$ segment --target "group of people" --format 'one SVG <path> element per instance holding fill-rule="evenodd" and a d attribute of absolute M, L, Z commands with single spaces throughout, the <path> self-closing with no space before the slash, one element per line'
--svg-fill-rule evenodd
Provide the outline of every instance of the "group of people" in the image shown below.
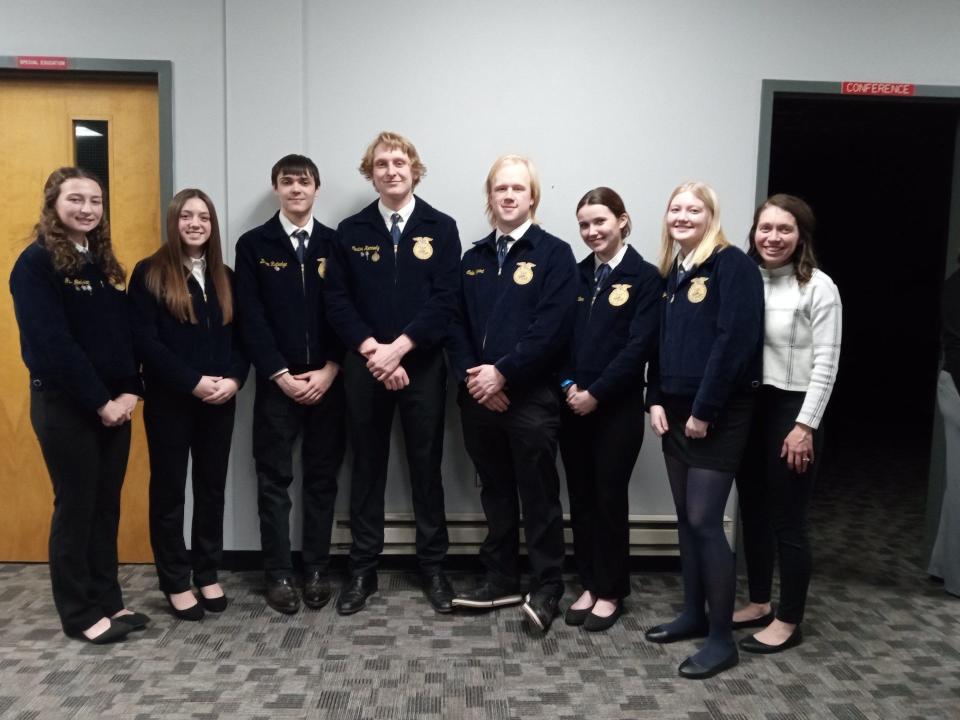
<path fill-rule="evenodd" d="M 160 585 L 174 615 L 188 622 L 229 604 L 217 575 L 222 553 L 223 499 L 236 396 L 253 364 L 256 380 L 252 439 L 267 605 L 284 614 L 330 602 L 329 550 L 338 472 L 348 435 L 352 446 L 349 575 L 335 602 L 342 616 L 361 611 L 377 588 L 377 564 L 384 545 L 384 498 L 393 414 L 399 410 L 413 497 L 417 558 L 426 599 L 437 613 L 518 605 L 533 628 L 545 633 L 560 612 L 564 542 L 557 450 L 565 467 L 581 595 L 562 613 L 566 624 L 602 632 L 617 623 L 630 590 L 628 484 L 642 444 L 645 410 L 662 447 L 677 512 L 684 595 L 680 617 L 646 631 L 652 643 L 706 637 L 706 643 L 680 666 L 680 675 L 704 679 L 738 663 L 734 627 L 763 628 L 739 643 L 744 651 L 777 652 L 798 644 L 811 563 L 805 516 L 822 438 L 819 427 L 836 375 L 840 338 L 840 301 L 835 285 L 815 265 L 812 210 L 799 198 L 776 194 L 756 210 L 747 254 L 728 243 L 721 228 L 716 194 L 701 182 L 675 188 L 663 216 L 661 257 L 654 266 L 626 243 L 632 223 L 620 195 L 606 186 L 587 191 L 575 208 L 580 235 L 591 253 L 577 265 L 571 247 L 535 222 L 542 189 L 532 161 L 516 154 L 498 158 L 486 176 L 487 215 L 493 230 L 462 253 L 456 222 L 413 193 L 427 170 L 409 139 L 384 131 L 368 147 L 359 166 L 379 198 L 331 231 L 312 217 L 321 177 L 305 155 L 287 155 L 273 166 L 271 180 L 280 208 L 270 220 L 238 238 L 234 272 L 223 264 L 217 211 L 202 190 L 184 189 L 169 203 L 166 243 L 135 267 L 126 293 L 124 272 L 114 257 L 98 179 L 78 168 L 60 168 L 48 178 L 35 238 L 19 257 L 10 280 L 31 387 L 31 417 L 55 490 L 49 561 L 55 602 L 66 634 L 106 643 L 146 626 L 150 618 L 126 608 L 117 578 L 116 534 L 133 409 L 142 397 L 150 460 L 150 533 Z M 481 479 L 480 498 L 489 530 L 479 552 L 485 573 L 475 588 L 454 590 L 444 571 L 448 542 L 441 471 L 446 385 L 453 370 L 465 445 Z M 739 487 L 750 588 L 749 604 L 734 611 L 735 559 L 723 530 L 723 512 L 735 476 Z M 294 441 L 302 437 L 303 582 L 295 578 L 289 538 Z M 189 551 L 182 537 L 188 458 L 192 458 L 193 518 Z M 519 532 L 522 523 L 532 574 L 529 588 L 521 584 Z M 774 615 L 770 597 L 775 555 L 780 561 L 781 601 Z"/>

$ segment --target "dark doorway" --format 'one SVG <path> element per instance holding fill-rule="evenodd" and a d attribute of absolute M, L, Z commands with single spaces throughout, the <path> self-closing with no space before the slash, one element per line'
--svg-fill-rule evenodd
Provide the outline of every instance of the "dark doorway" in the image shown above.
<path fill-rule="evenodd" d="M 844 307 L 843 341 L 838 379 L 825 420 L 827 453 L 824 461 L 839 470 L 852 469 L 865 458 L 896 457 L 896 467 L 910 469 L 896 480 L 914 484 L 917 493 L 925 493 L 933 422 L 939 350 L 940 296 L 946 259 L 955 145 L 960 100 L 859 98 L 829 94 L 774 93 L 768 193 L 788 192 L 807 199 L 818 219 L 817 248 L 821 268 L 839 285 Z"/>

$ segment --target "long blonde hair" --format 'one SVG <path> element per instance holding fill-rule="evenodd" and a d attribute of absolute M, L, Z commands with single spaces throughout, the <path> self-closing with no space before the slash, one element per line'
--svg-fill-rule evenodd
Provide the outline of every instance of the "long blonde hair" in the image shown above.
<path fill-rule="evenodd" d="M 675 242 L 670 235 L 666 217 L 673 200 L 679 194 L 689 192 L 699 199 L 710 213 L 710 220 L 701 240 L 693 252 L 692 259 L 694 266 L 702 265 L 716 250 L 722 250 L 730 245 L 720 225 L 718 200 L 715 191 L 705 183 L 695 181 L 681 184 L 671 194 L 664 213 L 661 237 L 661 251 L 658 266 L 661 276 L 666 277 L 671 270 L 676 253 Z"/>

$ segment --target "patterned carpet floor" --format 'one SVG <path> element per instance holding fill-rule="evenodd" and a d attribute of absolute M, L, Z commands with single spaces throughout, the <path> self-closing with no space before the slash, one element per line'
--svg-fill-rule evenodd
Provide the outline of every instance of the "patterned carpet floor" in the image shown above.
<path fill-rule="evenodd" d="M 802 646 L 777 656 L 743 656 L 739 667 L 704 682 L 677 678 L 676 667 L 693 650 L 694 644 L 653 645 L 643 640 L 644 629 L 674 616 L 680 605 L 679 573 L 635 571 L 625 618 L 608 633 L 590 634 L 557 622 L 545 637 L 531 633 L 516 607 L 489 613 L 436 616 L 424 602 L 414 573 L 381 572 L 380 589 L 365 611 L 343 619 L 331 607 L 282 617 L 264 606 L 260 573 L 230 572 L 222 578 L 233 603 L 226 613 L 193 624 L 176 621 L 165 609 L 151 566 L 124 566 L 121 577 L 129 606 L 154 616 L 150 628 L 115 646 L 98 647 L 63 637 L 55 620 L 46 565 L 0 564 L 0 717 L 18 720 L 77 718 L 220 720 L 302 718 L 366 720 L 453 718 L 468 720 L 594 720 L 655 718 L 659 720 L 922 720 L 960 717 L 960 602 L 927 577 L 922 558 L 923 492 L 918 470 L 877 459 L 873 467 L 850 472 L 837 465 L 821 479 L 812 517 L 815 534 L 815 571 Z M 564 606 L 577 595 L 575 578 L 569 577 Z M 473 577 L 454 574 L 454 584 L 472 585 Z"/>

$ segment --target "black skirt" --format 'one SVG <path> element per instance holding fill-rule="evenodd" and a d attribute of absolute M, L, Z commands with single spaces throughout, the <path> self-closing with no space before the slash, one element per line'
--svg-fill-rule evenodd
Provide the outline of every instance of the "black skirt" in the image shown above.
<path fill-rule="evenodd" d="M 755 392 L 742 392 L 731 397 L 721 411 L 715 421 L 711 423 L 704 438 L 696 439 L 686 437 L 684 433 L 686 423 L 691 414 L 693 398 L 669 395 L 663 395 L 663 406 L 666 412 L 669 429 L 662 439 L 663 452 L 689 466 L 726 472 L 736 472 L 748 440 L 755 401 Z"/>

